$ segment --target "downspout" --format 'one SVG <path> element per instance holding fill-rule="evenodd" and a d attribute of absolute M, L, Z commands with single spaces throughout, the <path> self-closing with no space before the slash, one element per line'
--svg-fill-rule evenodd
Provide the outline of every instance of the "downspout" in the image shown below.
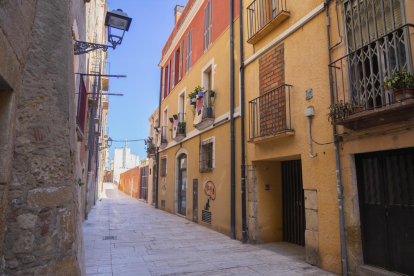
<path fill-rule="evenodd" d="M 240 85 L 241 101 L 240 105 L 241 119 L 241 177 L 242 211 L 242 242 L 247 244 L 247 234 L 246 211 L 246 192 L 245 159 L 245 105 L 244 82 L 244 55 L 243 32 L 243 15 L 242 0 L 239 0 L 239 19 L 240 41 Z"/>
<path fill-rule="evenodd" d="M 159 149 L 157 146 L 156 157 L 156 165 L 155 184 L 155 199 L 154 206 L 157 210 L 158 208 L 158 188 L 159 170 Z M 159 105 L 158 120 L 157 133 L 158 133 L 160 126 L 161 104 L 161 100 L 162 94 L 161 96 L 162 90 L 162 71 L 163 69 L 161 67 L 160 80 L 160 84 L 159 101 Z"/>
<path fill-rule="evenodd" d="M 336 139 L 336 125 L 333 126 L 334 142 L 335 159 L 336 171 L 337 185 L 338 203 L 339 209 L 340 231 L 341 248 L 342 264 L 342 275 L 348 275 L 347 261 L 346 242 L 344 220 L 343 199 L 340 168 L 339 151 L 338 139 Z M 330 1 L 325 0 L 325 4 L 327 25 L 327 35 L 328 45 L 329 61 L 329 65 L 332 62 L 330 40 L 330 28 L 329 11 L 328 7 Z M 331 104 L 334 104 L 334 94 L 332 70 L 330 66 L 329 68 L 330 91 L 331 95 Z"/>
<path fill-rule="evenodd" d="M 235 239 L 235 145 L 234 124 L 234 37 L 233 12 L 233 8 L 234 0 L 230 0 L 230 124 L 231 146 L 231 206 L 231 239 Z"/>

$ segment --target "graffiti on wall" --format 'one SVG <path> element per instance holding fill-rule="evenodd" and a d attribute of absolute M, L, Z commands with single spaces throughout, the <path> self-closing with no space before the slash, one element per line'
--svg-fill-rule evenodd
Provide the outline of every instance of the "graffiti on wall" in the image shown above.
<path fill-rule="evenodd" d="M 208 183 L 207 181 L 204 187 L 205 194 L 209 197 L 210 197 L 211 200 L 215 200 L 216 196 L 216 191 L 214 183 L 212 181 L 208 181 Z"/>
<path fill-rule="evenodd" d="M 162 194 L 165 195 L 166 193 L 166 180 L 167 179 L 163 178 L 162 183 Z"/>

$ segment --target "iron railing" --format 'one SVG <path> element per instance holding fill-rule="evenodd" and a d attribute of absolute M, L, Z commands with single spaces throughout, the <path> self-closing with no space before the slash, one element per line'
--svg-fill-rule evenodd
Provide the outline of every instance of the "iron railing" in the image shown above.
<path fill-rule="evenodd" d="M 179 134 L 186 134 L 186 127 L 182 128 L 181 125 L 183 123 L 185 123 L 185 113 L 178 113 L 177 116 L 177 121 L 176 130 L 174 130 L 174 123 L 172 123 L 172 127 L 171 136 L 172 139 L 177 138 L 175 137 Z"/>
<path fill-rule="evenodd" d="M 168 132 L 168 128 L 167 126 L 163 126 L 162 128 L 161 126 L 161 144 L 165 144 L 168 143 L 168 138 L 167 136 Z"/>
<path fill-rule="evenodd" d="M 290 96 L 290 89 L 291 85 L 284 84 L 254 99 L 249 102 L 249 136 L 250 140 L 257 138 L 280 133 L 284 131 L 291 130 L 291 119 Z"/>
<path fill-rule="evenodd" d="M 413 46 L 410 40 L 414 25 L 412 24 L 407 24 L 379 38 L 376 26 L 374 30 L 376 39 L 372 40 L 368 34 L 365 43 L 360 43 L 364 45 L 328 65 L 331 71 L 332 92 L 333 104 L 349 103 L 352 108 L 351 113 L 362 112 L 378 108 L 395 103 L 397 101 L 393 90 L 386 89 L 382 86 L 385 81 L 398 71 L 406 70 L 413 73 Z"/>
<path fill-rule="evenodd" d="M 287 11 L 287 7 L 286 0 L 254 0 L 247 8 L 247 22 L 248 40 L 252 37 L 270 22 L 274 18 L 278 15 L 283 11 Z"/>

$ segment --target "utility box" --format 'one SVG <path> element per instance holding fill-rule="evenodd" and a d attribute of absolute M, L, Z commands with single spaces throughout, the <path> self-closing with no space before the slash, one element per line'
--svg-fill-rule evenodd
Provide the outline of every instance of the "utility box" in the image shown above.
<path fill-rule="evenodd" d="M 310 117 L 314 116 L 314 108 L 312 107 L 307 107 L 309 108 L 305 109 L 305 115 L 306 117 Z"/>

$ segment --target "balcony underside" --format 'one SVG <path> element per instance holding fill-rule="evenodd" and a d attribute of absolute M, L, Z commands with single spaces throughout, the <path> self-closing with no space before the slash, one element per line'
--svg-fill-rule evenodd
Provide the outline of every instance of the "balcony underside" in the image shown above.
<path fill-rule="evenodd" d="M 98 107 L 98 98 L 94 99 L 92 98 L 88 98 L 88 104 L 92 106 L 93 107 Z"/>
<path fill-rule="evenodd" d="M 251 139 L 247 142 L 251 143 L 261 143 L 279 139 L 292 136 L 295 134 L 294 130 L 284 130 L 282 131 L 281 131 L 264 136 L 256 137 L 258 138 Z"/>
<path fill-rule="evenodd" d="M 395 103 L 391 105 L 363 112 L 358 113 L 351 115 L 344 119 L 336 121 L 334 125 L 342 125 L 346 127 L 355 131 L 361 130 L 384 125 L 395 123 L 408 120 L 414 118 L 414 99 L 411 99 Z"/>
<path fill-rule="evenodd" d="M 160 149 L 163 149 L 167 147 L 168 145 L 168 143 L 164 142 L 162 142 L 160 146 Z"/>
<path fill-rule="evenodd" d="M 255 44 L 259 41 L 284 21 L 290 17 L 290 12 L 284 11 L 282 11 L 278 14 L 264 26 L 246 42 L 250 44 Z"/>
<path fill-rule="evenodd" d="M 174 138 L 173 139 L 174 141 L 179 142 L 185 138 L 186 136 L 186 134 L 176 134 L 178 135 Z"/>
<path fill-rule="evenodd" d="M 196 125 L 194 125 L 198 130 L 202 130 L 212 125 L 213 125 L 214 121 L 214 118 L 206 118 L 201 121 L 201 122 Z"/>

